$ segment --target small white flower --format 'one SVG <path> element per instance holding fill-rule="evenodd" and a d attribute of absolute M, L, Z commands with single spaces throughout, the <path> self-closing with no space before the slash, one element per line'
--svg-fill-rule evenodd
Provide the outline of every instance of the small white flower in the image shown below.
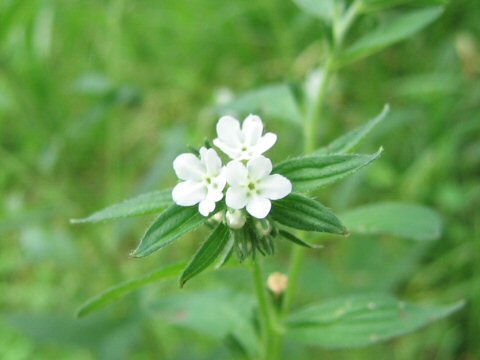
<path fill-rule="evenodd" d="M 226 204 L 231 208 L 239 210 L 246 207 L 247 212 L 256 218 L 261 219 L 265 218 L 269 214 L 271 207 L 271 200 L 277 200 L 286 197 L 292 190 L 292 185 L 290 181 L 283 176 L 278 174 L 270 175 L 272 168 L 272 164 L 270 160 L 263 156 L 259 156 L 249 161 L 246 166 L 242 163 L 238 161 L 232 161 L 227 164 L 225 172 L 227 181 L 230 186 L 226 194 Z"/>
<path fill-rule="evenodd" d="M 261 155 L 272 147 L 275 143 L 277 139 L 276 135 L 272 133 L 267 133 L 263 136 L 263 124 L 261 118 L 255 115 L 249 115 L 244 121 L 241 128 L 238 120 L 230 116 L 225 116 L 221 117 L 216 126 L 217 134 L 217 138 L 213 140 L 214 145 L 220 149 L 230 157 L 235 160 L 248 160 Z"/>
<path fill-rule="evenodd" d="M 203 146 L 200 150 L 200 158 L 191 153 L 185 153 L 180 155 L 174 160 L 173 165 L 175 171 L 178 177 L 183 181 L 176 185 L 172 192 L 172 198 L 177 205 L 184 206 L 191 206 L 199 204 L 199 212 L 204 216 L 208 216 L 215 208 L 215 203 L 219 201 L 223 198 L 223 190 L 226 184 L 226 180 L 223 172 L 222 163 L 220 158 L 214 149 L 207 149 Z"/>

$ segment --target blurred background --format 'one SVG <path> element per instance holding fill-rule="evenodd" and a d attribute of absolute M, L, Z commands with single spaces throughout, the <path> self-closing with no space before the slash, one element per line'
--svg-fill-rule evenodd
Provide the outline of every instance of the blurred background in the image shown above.
<path fill-rule="evenodd" d="M 237 95 L 270 83 L 301 84 L 322 58 L 324 26 L 289 1 L 272 0 L 219 2 L 194 0 L 133 1 L 105 1 L 2 0 L 0 4 L 0 359 L 229 359 L 228 341 L 222 332 L 195 331 L 195 326 L 182 326 L 147 304 L 178 299 L 200 291 L 207 299 L 216 289 L 228 287 L 252 293 L 250 273 L 243 269 L 227 269 L 201 276 L 180 292 L 176 281 L 153 285 L 84 320 L 76 320 L 73 313 L 81 303 L 110 286 L 192 255 L 202 238 L 202 231 L 186 238 L 167 249 L 142 260 L 128 258 L 152 217 L 102 224 L 71 226 L 68 221 L 140 193 L 165 188 L 175 183 L 171 160 L 190 145 L 198 146 L 213 135 L 218 116 L 212 109 Z M 468 305 L 454 316 L 398 340 L 355 351 L 326 351 L 287 344 L 287 352 L 297 359 L 475 359 L 480 357 L 480 212 L 480 7 L 475 1 L 455 0 L 449 4 L 440 19 L 412 38 L 340 71 L 327 103 L 327 118 L 321 125 L 322 144 L 375 116 L 387 102 L 393 107 L 390 115 L 358 149 L 368 153 L 383 145 L 386 154 L 370 168 L 322 192 L 320 200 L 339 213 L 350 207 L 376 201 L 396 200 L 420 203 L 436 209 L 443 217 L 443 236 L 435 242 L 415 242 L 390 238 L 363 238 L 328 241 L 325 251 L 310 254 L 302 278 L 300 302 L 361 290 L 388 290 L 412 301 L 440 304 L 466 299 Z M 273 118 L 264 118 L 269 130 L 279 133 L 279 143 L 270 154 L 276 161 L 301 152 L 300 132 Z M 269 270 L 286 271 L 290 247 L 281 245 L 278 256 L 267 261 Z M 382 13 L 362 19 L 352 30 L 352 35 L 376 22 Z"/>

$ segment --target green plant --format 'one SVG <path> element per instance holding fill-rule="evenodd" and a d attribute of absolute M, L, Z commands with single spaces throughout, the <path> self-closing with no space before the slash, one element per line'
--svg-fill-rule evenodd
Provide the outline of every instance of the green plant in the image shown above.
<path fill-rule="evenodd" d="M 347 6 L 344 2 L 298 0 L 298 4 L 310 13 L 321 18 L 330 36 L 325 46 L 327 50 L 322 66 L 310 75 L 299 97 L 287 85 L 275 85 L 257 90 L 217 109 L 221 113 L 233 111 L 238 114 L 260 112 L 264 118 L 278 118 L 295 127 L 301 126 L 304 136 L 304 155 L 281 162 L 272 171 L 292 181 L 294 193 L 273 203 L 268 219 L 263 222 L 247 215 L 244 226 L 237 230 L 227 226 L 223 215 L 211 221 L 197 211 L 196 207 L 182 207 L 171 203 L 170 190 L 143 195 L 98 212 L 87 218 L 74 222 L 93 222 L 131 216 L 162 212 L 146 233 L 134 255 L 146 256 L 172 243 L 187 233 L 205 224 L 217 226 L 186 267 L 173 265 L 140 279 L 116 286 L 90 301 L 77 312 L 83 316 L 112 302 L 124 295 L 146 284 L 179 275 L 182 284 L 215 263 L 224 266 L 234 248 L 240 261 L 255 257 L 251 262 L 257 294 L 260 325 L 260 342 L 256 341 L 255 325 L 233 314 L 231 309 L 226 309 L 227 327 L 246 356 L 273 359 L 280 357 L 285 337 L 301 342 L 328 348 L 343 348 L 364 346 L 407 333 L 457 310 L 461 303 L 443 307 L 421 307 L 401 302 L 386 294 L 353 295 L 311 305 L 302 310 L 292 310 L 299 287 L 299 278 L 304 261 L 306 248 L 311 247 L 311 231 L 345 235 L 346 229 L 352 234 L 391 234 L 416 240 L 430 240 L 439 237 L 440 221 L 434 212 L 418 205 L 393 203 L 372 205 L 352 210 L 338 217 L 315 199 L 317 190 L 355 172 L 379 158 L 383 149 L 371 154 L 352 154 L 351 152 L 361 139 L 386 117 L 389 110 L 388 105 L 375 119 L 318 149 L 320 125 L 325 113 L 325 106 L 332 82 L 339 70 L 348 65 L 408 37 L 428 24 L 442 13 L 441 7 L 427 7 L 397 14 L 385 25 L 381 25 L 359 39 L 349 42 L 348 32 L 360 17 L 367 17 L 396 5 L 399 1 L 354 1 Z M 289 274 L 289 286 L 278 301 L 266 288 L 260 253 L 270 256 L 277 241 L 282 237 L 300 246 L 293 249 Z M 217 296 L 222 306 L 229 303 L 232 293 Z M 210 310 L 211 318 L 200 319 L 205 322 L 218 320 L 214 313 L 217 309 Z M 223 212 L 227 205 L 220 201 L 215 210 Z M 211 297 L 199 297 L 198 303 L 213 301 Z"/>

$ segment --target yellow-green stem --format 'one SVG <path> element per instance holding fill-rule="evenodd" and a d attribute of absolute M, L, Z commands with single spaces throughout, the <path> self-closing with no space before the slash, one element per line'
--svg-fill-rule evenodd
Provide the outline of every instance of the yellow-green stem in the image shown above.
<path fill-rule="evenodd" d="M 277 323 L 276 314 L 266 286 L 266 281 L 264 276 L 263 267 L 261 262 L 262 258 L 253 259 L 253 273 L 259 308 L 260 314 L 260 324 L 262 340 L 264 345 L 264 351 L 263 358 L 266 360 L 274 360 L 278 359 L 279 327 Z"/>

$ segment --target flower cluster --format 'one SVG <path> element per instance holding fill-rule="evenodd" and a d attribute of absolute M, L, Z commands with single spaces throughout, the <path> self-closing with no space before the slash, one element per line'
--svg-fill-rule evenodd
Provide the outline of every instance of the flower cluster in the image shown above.
<path fill-rule="evenodd" d="M 253 218 L 262 219 L 269 214 L 271 207 L 271 201 L 286 197 L 292 190 L 292 183 L 285 177 L 278 174 L 272 174 L 272 161 L 262 155 L 276 143 L 277 136 L 271 132 L 263 134 L 264 128 L 261 118 L 255 115 L 249 115 L 242 124 L 236 119 L 230 116 L 221 117 L 216 126 L 217 138 L 213 140 L 213 144 L 232 159 L 224 167 L 220 157 L 214 149 L 202 147 L 199 152 L 199 156 L 189 153 L 179 155 L 174 161 L 173 166 L 176 173 L 181 182 L 174 187 L 171 197 L 178 206 L 192 206 L 198 204 L 200 213 L 204 216 L 208 216 L 215 210 L 216 204 L 225 197 L 225 201 L 228 208 L 226 220 L 232 228 L 241 228 L 245 222 L 242 212 L 244 208 Z"/>

